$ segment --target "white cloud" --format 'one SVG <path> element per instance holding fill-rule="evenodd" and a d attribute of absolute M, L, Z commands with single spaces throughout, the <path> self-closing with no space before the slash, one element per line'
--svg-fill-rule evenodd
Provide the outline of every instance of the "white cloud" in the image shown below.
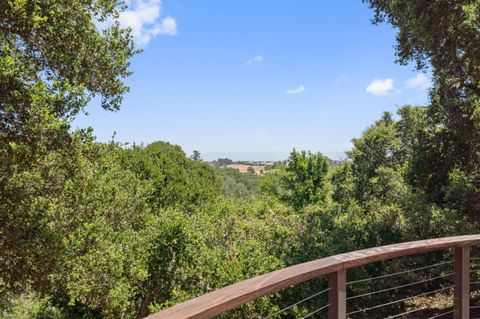
<path fill-rule="evenodd" d="M 431 84 L 430 80 L 429 80 L 425 74 L 421 73 L 419 73 L 414 77 L 408 80 L 407 83 L 407 87 L 411 89 L 417 89 L 417 88 L 426 90 L 426 89 L 430 88 Z"/>
<path fill-rule="evenodd" d="M 247 60 L 246 64 L 248 65 L 249 64 L 261 64 L 263 62 L 264 58 L 262 55 L 258 55 L 254 57 L 253 57 L 248 60 Z"/>
<path fill-rule="evenodd" d="M 120 13 L 119 20 L 120 24 L 124 27 L 130 27 L 133 35 L 137 44 L 141 46 L 148 44 L 150 40 L 160 34 L 164 35 L 173 36 L 177 34 L 176 21 L 173 17 L 167 17 L 159 21 L 162 3 L 161 0 L 130 0 L 128 9 Z"/>
<path fill-rule="evenodd" d="M 301 85 L 297 87 L 292 89 L 288 89 L 287 88 L 286 93 L 291 94 L 300 94 L 305 92 L 305 87 L 302 85 Z"/>
<path fill-rule="evenodd" d="M 160 23 L 153 27 L 144 31 L 141 35 L 139 39 L 139 43 L 142 44 L 146 44 L 153 38 L 160 34 L 163 35 L 171 36 L 175 36 L 177 33 L 176 25 L 176 21 L 175 19 L 170 17 L 166 17 Z"/>
<path fill-rule="evenodd" d="M 367 92 L 377 96 L 386 95 L 391 91 L 394 89 L 393 86 L 393 79 L 389 78 L 383 80 L 381 79 L 375 79 L 367 86 L 366 91 Z"/>

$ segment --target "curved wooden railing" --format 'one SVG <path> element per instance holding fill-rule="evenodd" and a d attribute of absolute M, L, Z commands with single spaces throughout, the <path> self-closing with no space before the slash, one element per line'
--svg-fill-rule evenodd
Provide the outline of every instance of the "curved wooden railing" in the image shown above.
<path fill-rule="evenodd" d="M 454 248 L 454 254 L 453 267 L 454 271 L 453 276 L 454 304 L 452 312 L 455 319 L 469 319 L 470 280 L 469 276 L 470 250 L 472 246 L 480 245 L 480 235 L 461 236 L 441 238 L 396 244 L 366 249 L 332 256 L 289 267 L 237 283 L 212 292 L 162 311 L 158 312 L 146 318 L 150 319 L 211 318 L 258 298 L 321 276 L 328 275 L 329 286 L 328 297 L 329 301 L 328 318 L 343 319 L 347 317 L 346 306 L 346 273 L 347 269 L 390 259 Z"/>

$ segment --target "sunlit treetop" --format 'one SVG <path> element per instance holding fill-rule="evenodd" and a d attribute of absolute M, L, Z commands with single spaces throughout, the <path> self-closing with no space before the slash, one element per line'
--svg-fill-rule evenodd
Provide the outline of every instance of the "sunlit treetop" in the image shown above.
<path fill-rule="evenodd" d="M 12 87 L 6 87 L 5 83 L 21 82 L 25 85 L 42 80 L 49 90 L 70 97 L 63 106 L 60 115 L 76 113 L 94 96 L 100 96 L 103 108 L 111 110 L 119 109 L 123 94 L 129 90 L 123 83 L 123 79 L 129 75 L 129 60 L 137 51 L 134 47 L 130 30 L 121 28 L 117 20 L 120 11 L 125 9 L 124 5 L 114 0 L 9 0 L 0 2 L 0 70 L 4 84 L 0 88 L 3 93 L 12 94 Z M 9 63 L 22 67 L 9 73 L 4 73 L 9 67 Z"/>

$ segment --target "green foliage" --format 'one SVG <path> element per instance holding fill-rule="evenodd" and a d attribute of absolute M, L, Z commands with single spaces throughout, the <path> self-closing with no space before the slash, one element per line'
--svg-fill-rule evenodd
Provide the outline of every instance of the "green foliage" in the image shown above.
<path fill-rule="evenodd" d="M 189 235 L 192 243 L 187 246 L 188 261 L 182 271 L 181 279 L 173 289 L 171 299 L 162 303 L 158 303 L 151 309 L 161 309 L 236 282 L 258 275 L 284 267 L 286 258 L 297 243 L 295 235 L 299 226 L 299 221 L 297 216 L 284 206 L 274 201 L 252 197 L 247 200 L 234 200 L 218 201 L 204 206 L 191 215 L 183 215 L 187 221 L 185 230 Z M 259 313 L 267 313 L 272 305 L 270 300 L 261 300 L 227 315 L 226 318 L 257 318 Z"/>
<path fill-rule="evenodd" d="M 319 153 L 315 154 L 306 151 L 298 152 L 294 150 L 292 151 L 285 167 L 276 167 L 275 171 L 267 173 L 261 183 L 261 187 L 263 192 L 274 196 L 295 208 L 299 209 L 311 204 L 325 202 L 328 192 L 328 185 L 327 176 L 329 169 L 329 164 L 328 159 Z"/>
<path fill-rule="evenodd" d="M 121 317 L 131 312 L 136 306 L 134 297 L 147 275 L 146 258 L 149 254 L 150 237 L 153 231 L 153 218 L 144 199 L 151 191 L 148 184 L 143 183 L 130 172 L 122 169 L 111 150 L 104 154 L 96 154 L 97 161 L 89 161 L 81 170 L 89 173 L 85 176 L 81 175 L 69 182 L 65 194 L 57 194 L 57 198 L 64 204 L 53 207 L 56 221 L 64 221 L 59 225 L 55 225 L 57 231 L 62 228 L 68 233 L 61 239 L 66 251 L 61 252 L 59 269 L 50 275 L 53 286 L 59 291 L 63 291 L 72 305 L 78 303 L 99 311 L 106 317 Z M 77 194 L 78 189 L 83 189 L 82 194 Z"/>
<path fill-rule="evenodd" d="M 146 279 L 140 287 L 142 300 L 138 312 L 137 317 L 142 318 L 149 314 L 150 307 L 155 304 L 161 304 L 169 301 L 174 296 L 176 287 L 183 280 L 184 269 L 188 267 L 188 264 L 195 255 L 191 255 L 191 251 L 186 250 L 194 244 L 192 234 L 187 227 L 189 220 L 185 215 L 172 211 L 161 213 L 155 226 L 152 230 L 155 234 L 153 234 L 147 260 L 148 270 L 148 275 Z"/>
<path fill-rule="evenodd" d="M 220 158 L 215 161 L 213 161 L 213 164 L 217 167 L 221 167 L 229 165 L 233 163 L 233 161 L 231 159 L 227 158 Z"/>
<path fill-rule="evenodd" d="M 137 178 L 130 172 L 122 169 L 117 158 L 120 150 L 116 145 L 98 145 L 78 133 L 74 138 L 67 163 L 63 155 L 50 152 L 42 158 L 37 158 L 37 165 L 27 170 L 18 170 L 6 186 L 7 194 L 19 192 L 22 196 L 13 206 L 11 201 L 1 201 L 3 225 L 3 234 L 9 238 L 3 242 L 1 258 L 2 279 L 9 291 L 22 290 L 27 282 L 36 291 L 44 294 L 54 292 L 71 305 L 78 303 L 99 311 L 106 317 L 122 316 L 132 310 L 136 301 L 132 297 L 147 273 L 145 256 L 148 256 L 148 236 L 152 218 L 144 199 L 151 191 L 150 186 Z"/>
<path fill-rule="evenodd" d="M 62 319 L 64 314 L 57 308 L 51 305 L 49 298 L 41 298 L 32 293 L 24 293 L 24 294 L 8 300 L 2 305 L 4 310 L 0 310 L 0 317 L 7 319 L 29 319 L 33 318 L 38 319 Z"/>
<path fill-rule="evenodd" d="M 118 14 L 117 1 L 22 1 L 12 0 L 0 2 L 0 212 L 0 268 L 2 293 L 21 291 L 30 284 L 33 290 L 45 293 L 58 290 L 60 294 L 72 289 L 68 280 L 62 281 L 59 288 L 53 275 L 66 272 L 69 266 L 66 259 L 69 254 L 80 258 L 82 254 L 74 254 L 75 246 L 69 246 L 74 239 L 75 231 L 82 231 L 91 218 L 92 231 L 105 231 L 106 240 L 99 239 L 99 245 L 105 248 L 122 244 L 113 235 L 125 232 L 128 236 L 129 223 L 113 226 L 117 221 L 122 224 L 122 219 L 115 215 L 131 210 L 132 223 L 144 213 L 134 196 L 122 194 L 122 187 L 132 187 L 142 197 L 143 187 L 122 170 L 109 164 L 103 157 L 103 150 L 94 147 L 89 132 L 69 133 L 69 124 L 73 116 L 82 110 L 92 96 L 100 96 L 104 109 L 118 109 L 123 95 L 128 89 L 121 80 L 128 75 L 129 58 L 135 53 L 129 31 L 120 29 L 117 22 L 102 32 L 97 30 L 94 21 L 115 18 Z M 105 306 L 105 313 L 123 310 L 126 296 L 112 296 Z M 110 284 L 101 291 L 98 299 L 101 304 L 113 291 Z M 92 203 L 96 193 L 106 195 L 97 203 Z M 74 298 L 88 298 L 79 288 Z M 104 178 L 103 183 L 92 183 L 95 178 Z M 114 191 L 117 176 L 119 180 L 119 191 Z M 125 207 L 117 212 L 115 206 L 123 203 Z M 128 273 L 128 267 L 119 271 Z M 119 286 L 128 289 L 128 284 Z M 114 267 L 124 268 L 121 264 Z"/>
<path fill-rule="evenodd" d="M 194 150 L 190 158 L 195 161 L 200 161 L 202 160 L 200 152 L 196 150 Z"/>
<path fill-rule="evenodd" d="M 40 1 L 28 0 L 1 1 L 0 8 L 0 56 L 2 60 L 2 88 L 2 113 L 6 106 L 3 102 L 8 98 L 10 106 L 15 106 L 15 110 L 5 113 L 10 116 L 12 111 L 19 112 L 21 104 L 27 106 L 31 100 L 17 94 L 21 92 L 28 93 L 31 85 L 45 85 L 50 93 L 64 99 L 62 103 L 52 106 L 52 112 L 63 115 L 77 112 L 84 104 L 85 97 L 97 95 L 102 96 L 102 106 L 107 109 L 118 109 L 127 87 L 123 84 L 122 79 L 130 74 L 128 59 L 137 52 L 133 47 L 132 38 L 129 31 L 121 28 L 115 20 L 119 12 L 118 2 L 113 0 L 95 1 L 80 1 L 76 0 L 60 2 L 53 0 Z M 113 18 L 114 24 L 103 31 L 99 32 L 94 22 L 104 21 Z M 4 69 L 5 63 L 16 66 L 12 69 Z"/>
<path fill-rule="evenodd" d="M 126 150 L 123 155 L 123 162 L 125 167 L 135 172 L 137 176 L 142 179 L 151 181 L 155 191 L 151 194 L 150 201 L 153 209 L 172 207 L 186 209 L 190 209 L 214 199 L 220 195 L 220 183 L 216 177 L 213 169 L 208 164 L 188 158 L 179 146 L 170 144 L 165 142 L 158 141 L 145 146 L 135 146 Z"/>
<path fill-rule="evenodd" d="M 424 190 L 430 200 L 443 207 L 460 209 L 468 214 L 472 222 L 478 221 L 480 202 L 480 155 L 478 146 L 480 142 L 480 78 L 480 52 L 478 48 L 478 32 L 480 24 L 480 3 L 476 1 L 457 0 L 411 1 L 397 1 L 373 0 L 367 1 L 375 12 L 374 23 L 387 22 L 398 28 L 396 53 L 400 63 L 405 64 L 414 60 L 420 70 L 431 66 L 434 84 L 431 90 L 431 103 L 428 107 L 426 126 L 428 133 L 421 138 L 415 162 L 417 175 L 416 184 Z M 459 175 L 469 176 L 469 187 L 463 189 L 461 196 L 452 178 Z M 452 193 L 449 186 L 455 187 L 456 197 L 462 197 L 460 207 L 458 199 L 451 205 Z"/>
<path fill-rule="evenodd" d="M 238 170 L 227 167 L 220 168 L 216 168 L 215 173 L 221 181 L 222 187 L 222 193 L 224 197 L 229 198 L 239 198 L 248 197 L 257 193 L 259 186 L 259 177 L 253 174 L 248 174 L 242 173 Z"/>

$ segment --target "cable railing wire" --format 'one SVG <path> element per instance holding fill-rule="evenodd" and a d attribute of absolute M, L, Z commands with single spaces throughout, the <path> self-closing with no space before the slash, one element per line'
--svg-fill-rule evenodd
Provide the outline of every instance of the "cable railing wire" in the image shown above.
<path fill-rule="evenodd" d="M 374 280 L 381 279 L 398 275 L 417 271 L 435 267 L 447 264 L 451 264 L 453 262 L 451 261 L 444 261 L 446 262 L 441 262 L 434 264 L 430 265 L 407 270 L 401 271 L 395 273 L 382 275 L 383 276 L 378 276 L 374 277 L 361 279 L 347 282 L 347 284 L 353 284 Z"/>
<path fill-rule="evenodd" d="M 434 316 L 432 317 L 426 318 L 429 319 L 435 319 L 440 318 L 446 315 L 453 314 L 453 309 L 452 311 L 448 311 Z"/>
<path fill-rule="evenodd" d="M 400 285 L 375 291 L 354 296 L 347 297 L 346 300 L 351 300 L 385 292 L 392 291 L 420 284 L 448 277 L 454 275 L 454 273 L 449 273 L 447 274 L 438 276 L 402 285 Z M 361 279 L 347 282 L 347 284 L 354 284 L 381 279 L 432 268 L 452 263 L 452 261 L 445 261 L 429 265 L 405 270 L 394 273 L 368 278 Z M 427 292 L 422 293 L 409 297 L 357 310 L 352 311 L 346 314 L 351 315 L 376 309 L 412 299 L 428 295 L 454 288 L 454 285 L 453 285 Z M 330 289 L 328 288 L 313 294 L 297 302 L 279 310 L 263 318 L 264 319 L 269 319 L 311 299 L 327 292 Z M 401 317 L 419 311 L 429 309 L 426 307 L 421 307 L 391 316 L 386 317 L 385 319 L 392 319 Z M 329 307 L 330 304 L 326 304 L 302 317 L 299 319 L 306 319 Z M 429 319 L 436 319 L 453 313 L 453 311 L 448 311 L 428 318 Z M 480 260 L 480 257 L 471 257 L 470 261 Z M 472 285 L 480 284 L 480 281 L 474 281 L 469 283 Z M 479 268 L 469 270 L 470 273 L 480 270 L 480 268 Z M 480 306 L 471 306 L 470 309 L 475 309 L 480 308 Z"/>
<path fill-rule="evenodd" d="M 317 296 L 321 295 L 326 292 L 331 288 L 327 288 L 319 292 L 315 293 L 310 296 L 303 299 L 299 301 L 284 308 L 277 311 L 276 312 L 265 317 L 262 319 L 267 319 L 271 318 L 275 316 L 300 304 Z"/>
<path fill-rule="evenodd" d="M 395 287 L 388 288 L 367 293 L 366 293 L 359 295 L 348 297 L 345 299 L 350 300 L 368 296 L 371 295 L 399 289 L 427 282 L 448 277 L 454 275 L 454 273 L 447 273 L 449 274 L 442 275 L 427 279 L 415 282 L 397 286 Z"/>
<path fill-rule="evenodd" d="M 419 297 L 435 293 L 449 289 L 454 288 L 454 284 L 446 287 L 423 293 L 413 296 L 405 298 L 390 302 L 378 305 L 357 310 L 347 313 L 347 315 L 350 315 L 371 310 L 380 308 L 386 306 L 405 301 Z"/>
<path fill-rule="evenodd" d="M 385 319 L 391 319 L 396 318 L 409 314 L 419 311 L 427 309 L 426 307 L 421 307 L 423 308 L 418 308 L 405 312 L 395 315 L 386 317 Z"/>
<path fill-rule="evenodd" d="M 448 277 L 454 275 L 454 273 L 447 273 L 449 274 L 442 275 L 411 283 L 388 288 L 346 298 L 346 300 L 351 300 L 367 296 L 404 288 Z M 430 265 L 402 271 L 390 274 L 368 278 L 347 282 L 347 284 L 352 284 L 385 278 L 422 270 L 452 263 L 452 261 L 446 261 Z M 411 299 L 431 294 L 452 288 L 455 286 L 449 286 L 443 288 L 424 293 L 398 300 L 350 312 L 346 315 L 350 315 L 375 309 Z M 279 310 L 263 318 L 264 319 L 269 319 L 286 311 L 302 303 L 327 292 L 331 288 L 327 288 L 319 292 L 313 294 L 297 302 Z M 428 309 L 424 307 L 415 309 L 392 316 L 386 317 L 386 319 L 391 319 L 400 317 L 418 311 Z M 327 308 L 330 304 L 327 304 L 309 313 L 300 319 L 308 318 L 321 311 Z M 449 311 L 427 319 L 435 319 L 453 313 Z M 471 285 L 480 284 L 480 281 L 470 282 Z M 472 258 L 472 260 L 480 260 L 480 256 L 479 258 Z M 476 307 L 470 307 L 471 309 L 480 308 L 480 306 Z M 476 270 L 470 270 L 471 273 Z"/>
<path fill-rule="evenodd" d="M 330 304 L 326 304 L 328 305 L 325 305 L 311 312 L 305 316 L 300 318 L 301 319 L 303 319 L 308 318 L 321 311 L 329 307 Z"/>

